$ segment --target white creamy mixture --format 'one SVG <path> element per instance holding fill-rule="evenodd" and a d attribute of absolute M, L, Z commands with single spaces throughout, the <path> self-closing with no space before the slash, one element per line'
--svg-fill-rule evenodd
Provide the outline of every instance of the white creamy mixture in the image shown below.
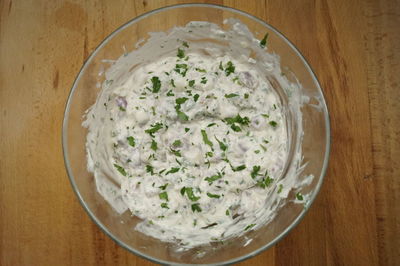
<path fill-rule="evenodd" d="M 84 125 L 89 129 L 87 140 L 88 167 L 94 174 L 98 191 L 119 213 L 129 210 L 144 221 L 135 228 L 146 234 L 164 241 L 176 242 L 189 247 L 229 238 L 260 227 L 273 218 L 279 206 L 279 197 L 287 197 L 288 191 L 295 185 L 293 180 L 279 181 L 286 165 L 289 143 L 286 116 L 279 97 L 268 80 L 266 72 L 275 73 L 279 67 L 276 59 L 259 47 L 259 41 L 251 38 L 244 25 L 232 22 L 233 30 L 225 32 L 212 23 L 195 22 L 181 28 L 175 28 L 168 33 L 155 34 L 145 45 L 127 56 L 122 57 L 108 70 L 107 77 L 96 103 L 89 111 Z M 200 43 L 202 37 L 213 37 L 225 40 L 235 37 L 238 47 L 228 48 L 216 43 Z M 266 55 L 261 65 L 251 56 L 248 47 L 257 46 L 258 52 Z M 140 57 L 139 52 L 154 54 L 151 60 Z M 244 49 L 238 53 L 233 49 Z"/>

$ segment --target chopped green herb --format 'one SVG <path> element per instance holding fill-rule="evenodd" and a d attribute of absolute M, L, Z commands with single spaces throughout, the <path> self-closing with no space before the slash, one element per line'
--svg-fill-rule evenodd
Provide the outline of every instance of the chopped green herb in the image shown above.
<path fill-rule="evenodd" d="M 178 172 L 180 169 L 181 168 L 171 168 L 170 170 L 166 172 L 166 175 Z"/>
<path fill-rule="evenodd" d="M 228 98 L 238 97 L 240 95 L 233 93 L 229 93 L 231 94 L 225 94 L 225 97 Z"/>
<path fill-rule="evenodd" d="M 276 127 L 277 126 L 277 122 L 275 121 L 270 121 L 269 123 L 272 127 Z"/>
<path fill-rule="evenodd" d="M 123 167 L 119 165 L 115 164 L 114 163 L 114 167 L 124 176 L 127 176 L 127 173 Z"/>
<path fill-rule="evenodd" d="M 128 142 L 130 146 L 135 147 L 135 141 L 134 137 L 130 136 L 128 137 L 127 138 Z"/>
<path fill-rule="evenodd" d="M 269 115 L 267 114 L 261 114 L 263 117 L 268 118 L 269 118 Z"/>
<path fill-rule="evenodd" d="M 267 148 L 261 144 L 260 143 L 260 147 L 265 151 L 263 152 L 267 151 Z"/>
<path fill-rule="evenodd" d="M 183 121 L 188 121 L 189 119 L 189 117 L 183 112 L 179 110 L 177 110 L 177 114 L 179 119 Z"/>
<path fill-rule="evenodd" d="M 260 150 L 255 150 L 254 152 L 255 154 L 259 154 L 260 152 Z"/>
<path fill-rule="evenodd" d="M 165 185 L 159 186 L 160 189 L 165 190 L 169 184 L 167 182 Z"/>
<path fill-rule="evenodd" d="M 177 57 L 181 58 L 181 59 L 185 57 L 185 54 L 183 49 L 178 48 Z"/>
<path fill-rule="evenodd" d="M 223 70 L 222 61 L 220 61 L 219 68 L 221 70 Z"/>
<path fill-rule="evenodd" d="M 189 87 L 193 87 L 195 83 L 195 80 L 190 80 L 189 83 Z"/>
<path fill-rule="evenodd" d="M 186 189 L 186 187 L 182 187 L 180 191 L 181 195 L 184 196 Z"/>
<path fill-rule="evenodd" d="M 182 156 L 179 150 L 176 150 L 170 149 L 173 154 L 178 157 L 182 157 Z"/>
<path fill-rule="evenodd" d="M 150 173 L 152 176 L 154 174 L 153 170 L 154 170 L 153 166 L 149 165 L 146 165 L 146 172 Z"/>
<path fill-rule="evenodd" d="M 210 185 L 215 181 L 222 178 L 222 177 L 221 173 L 219 173 L 210 177 L 205 178 L 205 182 L 206 180 L 209 184 Z"/>
<path fill-rule="evenodd" d="M 265 48 L 267 42 L 268 36 L 270 34 L 266 33 L 264 37 L 260 42 L 260 46 L 261 48 Z"/>
<path fill-rule="evenodd" d="M 196 212 L 200 212 L 203 210 L 199 207 L 201 206 L 197 203 L 196 204 L 192 204 L 191 207 L 192 211 L 194 212 L 198 211 Z"/>
<path fill-rule="evenodd" d="M 188 70 L 188 65 L 186 64 L 176 64 L 174 71 L 175 71 L 180 74 L 184 77 L 185 77 Z"/>
<path fill-rule="evenodd" d="M 184 47 L 189 48 L 189 46 L 187 42 L 185 41 L 183 41 L 182 44 Z"/>
<path fill-rule="evenodd" d="M 152 114 L 155 116 L 156 115 L 155 108 L 154 106 L 151 107 L 152 111 Z"/>
<path fill-rule="evenodd" d="M 153 138 L 151 144 L 151 148 L 154 152 L 155 151 L 158 149 L 157 144 L 157 143 Z"/>
<path fill-rule="evenodd" d="M 237 172 L 237 171 L 241 171 L 245 169 L 246 169 L 246 165 L 241 165 L 237 167 L 233 167 L 231 164 L 231 167 L 232 171 Z"/>
<path fill-rule="evenodd" d="M 249 230 L 250 229 L 256 225 L 257 224 L 251 224 L 247 226 L 246 226 L 244 230 L 245 231 Z"/>
<path fill-rule="evenodd" d="M 160 193 L 159 196 L 160 199 L 163 200 L 169 201 L 168 197 L 168 193 L 164 191 L 165 192 Z"/>
<path fill-rule="evenodd" d="M 214 194 L 207 192 L 207 196 L 211 198 L 220 198 L 220 195 Z"/>
<path fill-rule="evenodd" d="M 184 129 L 186 133 L 187 132 L 191 129 L 189 128 L 186 128 Z"/>
<path fill-rule="evenodd" d="M 283 188 L 283 184 L 280 184 L 277 192 L 278 194 L 282 192 Z"/>
<path fill-rule="evenodd" d="M 126 109 L 121 106 L 119 106 L 119 109 L 122 111 L 126 111 Z"/>
<path fill-rule="evenodd" d="M 195 94 L 194 96 L 194 100 L 196 103 L 199 98 L 199 94 Z"/>
<path fill-rule="evenodd" d="M 174 79 L 171 79 L 170 81 L 171 85 L 175 88 L 176 87 L 174 81 Z"/>
<path fill-rule="evenodd" d="M 249 98 L 249 94 L 247 93 L 245 93 L 244 96 L 245 99 L 248 99 Z"/>
<path fill-rule="evenodd" d="M 181 140 L 175 140 L 172 145 L 175 147 L 178 147 L 182 145 L 182 144 Z"/>
<path fill-rule="evenodd" d="M 216 125 L 216 123 L 211 123 L 207 125 L 207 127 L 211 127 Z"/>
<path fill-rule="evenodd" d="M 175 100 L 176 104 L 180 105 L 181 104 L 185 103 L 188 99 L 187 97 L 180 97 L 182 98 L 178 98 Z"/>
<path fill-rule="evenodd" d="M 200 83 L 205 84 L 206 84 L 208 80 L 204 77 L 202 77 Z"/>
<path fill-rule="evenodd" d="M 219 140 L 218 139 L 216 136 L 214 136 L 218 143 L 220 148 L 222 151 L 226 151 L 227 149 L 227 145 L 222 142 Z"/>
<path fill-rule="evenodd" d="M 205 69 L 195 68 L 195 70 L 199 72 L 206 73 L 206 70 Z"/>
<path fill-rule="evenodd" d="M 212 148 L 213 147 L 213 143 L 209 140 L 207 134 L 205 130 L 201 130 L 201 132 L 203 139 L 204 143 L 208 145 Z"/>
<path fill-rule="evenodd" d="M 257 185 L 261 187 L 262 188 L 269 187 L 270 185 L 273 181 L 273 179 L 268 176 L 264 177 L 263 177 L 261 181 L 260 179 L 257 183 Z"/>
<path fill-rule="evenodd" d="M 169 90 L 166 95 L 170 97 L 171 96 L 175 96 L 175 94 L 171 91 L 173 90 Z"/>
<path fill-rule="evenodd" d="M 153 86 L 153 88 L 152 92 L 155 93 L 159 92 L 161 87 L 161 82 L 159 78 L 155 76 L 154 75 L 151 79 L 152 84 Z"/>
<path fill-rule="evenodd" d="M 206 153 L 206 157 L 212 157 L 213 156 L 213 152 L 209 152 L 211 151 L 207 152 Z"/>
<path fill-rule="evenodd" d="M 227 65 L 225 69 L 225 72 L 226 76 L 229 76 L 230 74 L 235 72 L 235 67 L 231 61 L 228 61 Z"/>
<path fill-rule="evenodd" d="M 163 128 L 163 124 L 158 122 L 156 124 L 152 125 L 151 124 L 151 128 L 145 130 L 145 134 L 146 133 L 150 134 L 150 136 L 154 137 L 154 133 L 155 133 L 159 130 Z"/>
<path fill-rule="evenodd" d="M 268 140 L 264 139 L 263 138 L 263 142 L 266 144 L 270 143 L 269 142 Z"/>
<path fill-rule="evenodd" d="M 247 125 L 251 122 L 250 121 L 248 117 L 241 117 L 240 114 L 236 114 L 238 115 L 235 117 L 226 118 L 225 121 L 228 124 L 232 124 L 237 123 L 243 125 Z"/>
<path fill-rule="evenodd" d="M 231 125 L 232 130 L 234 130 L 236 132 L 240 132 L 241 130 L 242 129 L 238 126 L 234 124 Z"/>
<path fill-rule="evenodd" d="M 255 167 L 254 165 L 251 173 L 251 177 L 254 179 L 257 177 L 261 168 L 261 167 L 256 165 Z"/>
<path fill-rule="evenodd" d="M 166 203 L 161 203 L 161 208 L 164 208 L 169 209 L 168 204 Z"/>
<path fill-rule="evenodd" d="M 229 210 L 227 209 L 225 213 L 228 217 L 230 214 Z"/>
<path fill-rule="evenodd" d="M 301 201 L 303 200 L 303 196 L 299 191 L 296 195 L 296 198 Z"/>
<path fill-rule="evenodd" d="M 193 188 L 189 187 L 185 187 L 185 189 L 184 193 L 186 193 L 186 194 L 191 201 L 196 201 L 200 199 L 200 197 L 196 197 L 193 192 Z M 182 189 L 181 192 L 182 196 L 183 195 L 182 193 Z"/>

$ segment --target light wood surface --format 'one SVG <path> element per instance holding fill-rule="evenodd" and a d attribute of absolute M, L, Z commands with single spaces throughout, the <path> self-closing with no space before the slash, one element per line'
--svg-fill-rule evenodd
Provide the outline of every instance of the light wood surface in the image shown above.
<path fill-rule="evenodd" d="M 302 222 L 285 238 L 274 247 L 240 265 L 400 265 L 400 14 L 400 1 L 374 0 L 359 1 L 339 0 L 227 1 L 204 1 L 234 7 L 250 13 L 268 22 L 277 28 L 297 46 L 312 66 L 322 85 L 330 112 L 332 132 L 331 158 L 324 185 L 316 201 Z M 120 247 L 100 231 L 87 215 L 74 195 L 64 168 L 61 145 L 61 126 L 65 104 L 71 85 L 83 62 L 104 37 L 131 18 L 153 9 L 184 1 L 109 1 L 103 0 L 71 1 L 24 1 L 0 0 L 0 265 L 153 265 Z"/>

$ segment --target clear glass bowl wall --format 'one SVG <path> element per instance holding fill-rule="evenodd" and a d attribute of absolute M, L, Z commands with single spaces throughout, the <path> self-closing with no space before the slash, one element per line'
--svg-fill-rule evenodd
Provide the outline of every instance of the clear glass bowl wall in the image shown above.
<path fill-rule="evenodd" d="M 329 121 L 328 114 L 322 93 L 317 80 L 311 69 L 299 52 L 287 39 L 274 28 L 262 21 L 245 13 L 233 9 L 211 5 L 198 5 L 194 4 L 168 7 L 153 11 L 136 18 L 119 28 L 104 40 L 88 59 L 82 68 L 73 85 L 66 107 L 63 128 L 63 143 L 65 163 L 71 183 L 81 203 L 89 215 L 102 230 L 119 244 L 134 253 L 158 263 L 169 264 L 218 264 L 233 263 L 255 255 L 273 245 L 291 230 L 302 218 L 316 196 L 322 183 L 326 168 L 329 154 Z M 155 32 L 166 31 L 175 26 L 183 26 L 192 21 L 208 21 L 225 28 L 223 21 L 227 18 L 235 18 L 246 24 L 257 39 L 262 39 L 265 33 L 269 32 L 268 45 L 268 51 L 278 54 L 281 58 L 282 72 L 290 78 L 294 74 L 303 87 L 305 95 L 311 95 L 310 104 L 302 106 L 304 136 L 301 144 L 304 158 L 307 163 L 302 174 L 303 176 L 311 174 L 315 176 L 311 184 L 301 189 L 303 194 L 311 193 L 311 199 L 306 208 L 302 205 L 288 201 L 272 222 L 261 228 L 234 239 L 216 249 L 214 245 L 177 253 L 175 244 L 166 243 L 149 237 L 133 229 L 138 220 L 127 212 L 123 215 L 118 215 L 102 197 L 97 193 L 93 176 L 86 168 L 86 159 L 85 146 L 87 130 L 81 126 L 85 112 L 95 101 L 100 88 L 95 85 L 104 80 L 104 75 L 98 75 L 110 65 L 102 60 L 107 59 L 117 59 L 125 52 L 134 51 L 136 42 L 149 37 L 148 32 Z M 254 238 L 248 245 L 244 246 L 249 238 Z M 197 256 L 200 250 L 204 252 L 205 256 Z M 293 193 L 288 197 L 294 199 Z M 314 108 L 319 104 L 322 108 Z"/>

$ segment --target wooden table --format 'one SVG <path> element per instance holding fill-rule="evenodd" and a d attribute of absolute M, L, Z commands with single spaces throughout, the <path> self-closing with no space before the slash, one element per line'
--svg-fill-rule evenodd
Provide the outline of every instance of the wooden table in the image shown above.
<path fill-rule="evenodd" d="M 234 7 L 250 13 L 270 23 L 286 35 L 300 50 L 313 67 L 322 85 L 330 111 L 332 132 L 331 158 L 325 182 L 319 196 L 303 221 L 285 238 L 274 247 L 241 265 L 400 265 L 400 23 L 400 1 L 383 0 L 351 1 L 346 0 L 268 1 L 203 1 Z M 83 62 L 104 37 L 126 21 L 147 11 L 167 5 L 187 1 L 112 1 L 97 0 L 79 1 L 23 1 L 1 0 L 0 5 L 0 248 L 0 265 L 153 265 L 120 247 L 98 229 L 86 214 L 73 193 L 64 168 L 61 145 L 61 125 L 65 103 L 72 83 Z"/>

